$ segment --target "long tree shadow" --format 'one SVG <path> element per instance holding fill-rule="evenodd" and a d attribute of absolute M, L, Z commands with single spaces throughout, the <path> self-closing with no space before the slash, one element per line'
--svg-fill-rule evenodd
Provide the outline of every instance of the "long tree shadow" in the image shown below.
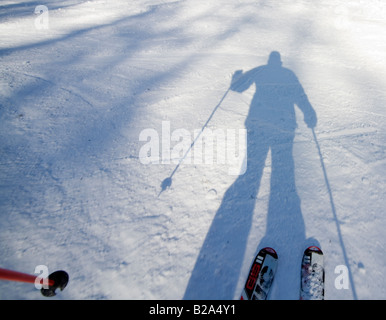
<path fill-rule="evenodd" d="M 247 170 L 245 174 L 238 177 L 225 193 L 223 200 L 213 220 L 198 257 L 185 292 L 184 299 L 233 299 L 240 274 L 252 221 L 255 204 L 268 152 L 271 151 L 271 177 L 266 232 L 258 247 L 271 246 L 277 250 L 279 257 L 279 266 L 275 281 L 280 288 L 274 298 L 297 299 L 299 286 L 295 279 L 299 272 L 301 251 L 305 238 L 305 227 L 295 183 L 294 161 L 292 153 L 296 121 L 294 105 L 298 106 L 304 114 L 304 120 L 311 129 L 316 125 L 316 115 L 296 75 L 289 69 L 282 67 L 280 53 L 273 51 L 269 56 L 268 63 L 246 72 L 236 71 L 232 79 L 231 90 L 242 93 L 253 84 L 257 86 L 245 123 L 248 134 L 247 155 Z"/>

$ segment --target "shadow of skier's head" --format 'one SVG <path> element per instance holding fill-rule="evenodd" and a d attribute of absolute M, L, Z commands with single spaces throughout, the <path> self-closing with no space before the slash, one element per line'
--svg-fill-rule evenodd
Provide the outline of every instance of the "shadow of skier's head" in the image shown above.
<path fill-rule="evenodd" d="M 281 57 L 280 53 L 276 51 L 272 51 L 269 56 L 268 61 L 268 66 L 273 67 L 281 67 L 282 65 Z"/>

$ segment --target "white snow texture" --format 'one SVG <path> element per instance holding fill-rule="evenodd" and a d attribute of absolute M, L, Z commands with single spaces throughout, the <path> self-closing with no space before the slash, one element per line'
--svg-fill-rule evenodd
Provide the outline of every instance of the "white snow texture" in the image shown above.
<path fill-rule="evenodd" d="M 38 265 L 46 265 L 50 273 L 64 269 L 70 276 L 69 285 L 52 299 L 239 299 L 251 263 L 259 249 L 268 246 L 276 250 L 279 257 L 277 272 L 269 299 L 299 299 L 301 257 L 306 247 L 317 244 L 324 252 L 325 274 L 325 300 L 382 299 L 386 297 L 385 217 L 386 199 L 386 2 L 376 0 L 273 1 L 253 0 L 140 0 L 136 1 L 78 0 L 4 0 L 0 7 L 0 267 L 32 274 Z M 0 299 L 45 299 L 33 284 L 0 281 Z M 247 171 L 242 175 L 230 174 L 229 141 L 236 145 L 234 159 L 247 159 Z M 198 161 L 202 145 L 212 147 L 214 157 Z M 243 142 L 242 130 L 248 130 L 246 149 L 238 148 Z M 208 139 L 222 133 L 226 134 L 223 145 L 220 139 Z M 202 137 L 190 145 L 202 128 Z"/>

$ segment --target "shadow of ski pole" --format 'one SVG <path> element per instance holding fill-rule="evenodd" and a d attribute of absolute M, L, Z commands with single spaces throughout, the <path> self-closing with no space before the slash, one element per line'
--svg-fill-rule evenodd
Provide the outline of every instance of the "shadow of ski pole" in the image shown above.
<path fill-rule="evenodd" d="M 174 169 L 170 176 L 164 179 L 161 184 L 161 190 L 158 195 L 158 198 L 161 194 L 161 193 L 171 186 L 172 182 L 172 178 L 175 173 L 178 169 L 194 145 L 201 135 L 204 130 L 207 126 L 214 114 L 221 104 L 227 95 L 230 90 L 230 88 L 229 87 L 219 102 L 213 110 L 211 114 L 201 129 L 199 133 L 191 144 L 189 148 L 185 153 L 183 157 L 180 160 L 177 165 Z"/>
<path fill-rule="evenodd" d="M 340 227 L 339 222 L 336 211 L 332 193 L 331 189 L 327 175 L 326 169 L 324 163 L 323 157 L 321 151 L 314 129 L 312 127 L 312 131 L 315 143 L 317 147 L 322 168 L 326 185 L 328 192 L 332 211 L 336 224 L 336 226 L 340 243 L 344 257 L 345 263 L 348 269 L 349 273 L 349 279 L 351 286 L 354 300 L 358 300 L 357 295 L 353 278 L 348 258 L 343 239 L 342 233 Z"/>

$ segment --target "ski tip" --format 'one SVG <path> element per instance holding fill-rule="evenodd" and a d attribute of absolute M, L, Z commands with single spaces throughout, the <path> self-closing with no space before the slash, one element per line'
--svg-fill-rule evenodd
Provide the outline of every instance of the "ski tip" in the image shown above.
<path fill-rule="evenodd" d="M 276 252 L 273 248 L 269 247 L 266 247 L 261 250 L 264 251 L 269 254 L 276 258 L 278 257 L 277 253 Z"/>
<path fill-rule="evenodd" d="M 307 252 L 311 251 L 316 253 L 323 254 L 322 250 L 318 247 L 316 246 L 312 246 L 308 247 L 305 251 Z"/>

